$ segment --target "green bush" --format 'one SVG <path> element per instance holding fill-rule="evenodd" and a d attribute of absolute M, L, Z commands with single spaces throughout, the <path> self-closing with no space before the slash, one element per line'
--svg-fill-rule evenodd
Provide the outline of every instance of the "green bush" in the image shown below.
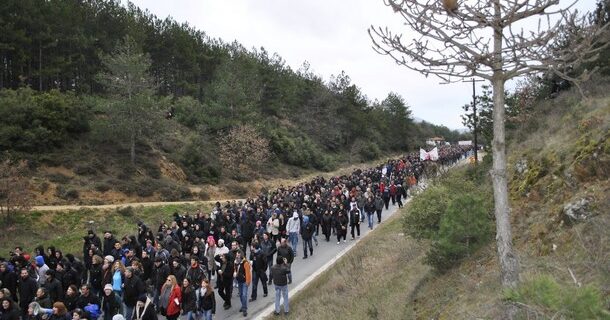
<path fill-rule="evenodd" d="M 284 128 L 273 128 L 269 134 L 269 139 L 271 148 L 274 153 L 282 162 L 304 168 L 312 168 L 327 171 L 335 165 L 331 157 L 325 155 L 313 141 L 307 137 L 296 136 Z"/>
<path fill-rule="evenodd" d="M 132 206 L 129 206 L 125 207 L 118 207 L 116 210 L 116 212 L 120 215 L 124 217 L 133 217 L 135 213 L 135 211 Z"/>
<path fill-rule="evenodd" d="M 177 160 L 182 166 L 190 181 L 194 183 L 209 183 L 216 184 L 220 181 L 221 169 L 218 159 L 218 155 L 214 151 L 214 147 L 207 143 L 201 136 L 192 136 L 188 141 L 181 149 L 178 154 Z"/>
<path fill-rule="evenodd" d="M 493 223 L 489 217 L 489 213 L 491 209 L 491 205 L 489 200 L 484 199 L 479 195 L 464 194 L 451 200 L 448 205 L 445 214 L 441 216 L 440 227 L 434 238 L 434 241 L 430 250 L 426 256 L 426 262 L 440 272 L 444 272 L 457 264 L 464 258 L 468 256 L 490 241 L 494 233 Z"/>
<path fill-rule="evenodd" d="M 407 212 L 403 218 L 403 226 L 406 233 L 416 239 L 432 239 L 439 229 L 439 224 L 442 216 L 446 211 L 449 201 L 450 192 L 443 186 L 432 185 L 424 192 L 414 198 L 408 208 Z"/>
<path fill-rule="evenodd" d="M 0 90 L 0 142 L 0 150 L 12 150 L 30 152 L 47 151 L 60 146 L 66 141 L 81 133 L 89 131 L 89 124 L 90 112 L 77 97 L 70 93 L 62 93 L 56 90 L 42 93 L 34 91 L 28 88 L 24 88 L 16 90 Z"/>
<path fill-rule="evenodd" d="M 548 275 L 543 274 L 522 283 L 517 289 L 510 289 L 505 292 L 505 298 L 510 301 L 515 302 L 519 302 L 530 307 L 526 312 L 534 312 L 538 316 L 562 319 L 610 319 L 610 313 L 605 308 L 601 293 L 598 289 L 590 285 L 581 287 L 562 285 L 558 283 L 555 279 Z"/>
<path fill-rule="evenodd" d="M 55 173 L 53 174 L 48 174 L 47 177 L 51 182 L 59 184 L 66 184 L 70 182 L 71 178 L 68 176 L 64 175 L 60 173 Z"/>
<path fill-rule="evenodd" d="M 86 164 L 79 164 L 74 167 L 74 172 L 79 175 L 92 175 L 96 173 L 96 169 Z"/>

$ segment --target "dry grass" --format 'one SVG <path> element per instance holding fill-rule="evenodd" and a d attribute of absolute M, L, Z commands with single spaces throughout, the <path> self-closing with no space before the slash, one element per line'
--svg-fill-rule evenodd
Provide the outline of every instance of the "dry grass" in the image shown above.
<path fill-rule="evenodd" d="M 360 242 L 331 268 L 316 279 L 302 291 L 291 298 L 291 310 L 289 319 L 411 319 L 413 315 L 411 296 L 422 280 L 429 272 L 429 267 L 422 262 L 427 246 L 402 235 L 400 214 L 396 214 Z"/>

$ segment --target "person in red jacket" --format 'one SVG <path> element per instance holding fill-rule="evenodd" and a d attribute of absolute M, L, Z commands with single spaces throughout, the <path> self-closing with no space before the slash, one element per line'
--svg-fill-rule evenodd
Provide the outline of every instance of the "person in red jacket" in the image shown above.
<path fill-rule="evenodd" d="M 173 275 L 169 275 L 166 280 L 166 282 L 163 286 L 161 292 L 159 305 L 165 311 L 165 315 L 168 320 L 176 320 L 180 315 L 181 310 L 180 306 L 182 299 L 180 286 L 177 283 L 176 277 Z"/>

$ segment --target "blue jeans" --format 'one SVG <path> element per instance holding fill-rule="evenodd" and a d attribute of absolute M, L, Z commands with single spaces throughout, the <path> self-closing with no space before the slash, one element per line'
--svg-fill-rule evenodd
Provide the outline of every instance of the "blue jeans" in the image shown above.
<path fill-rule="evenodd" d="M 374 216 L 373 212 L 369 212 L 368 214 L 367 212 L 368 224 L 369 228 L 372 229 L 373 227 L 374 220 Z"/>
<path fill-rule="evenodd" d="M 287 285 L 281 286 L 277 286 L 276 284 L 275 289 L 275 312 L 278 313 L 280 312 L 280 298 L 283 297 L 284 306 L 284 310 L 287 314 L 289 311 L 289 304 L 288 293 L 288 289 Z"/>
<path fill-rule="evenodd" d="M 212 317 L 212 311 L 211 309 L 209 310 L 203 310 L 202 313 L 203 320 L 210 320 L 214 319 Z"/>
<path fill-rule="evenodd" d="M 240 311 L 247 311 L 248 293 L 248 286 L 246 282 L 240 283 L 238 281 L 238 286 L 240 299 L 241 305 Z"/>
<path fill-rule="evenodd" d="M 308 240 L 303 239 L 303 251 L 304 257 L 307 257 L 308 254 L 307 249 L 309 245 L 309 250 L 311 254 L 313 254 L 313 250 L 312 239 L 308 239 Z"/>
<path fill-rule="evenodd" d="M 298 243 L 298 233 L 294 232 L 290 232 L 289 235 L 289 239 L 293 252 L 296 257 L 297 254 L 297 248 L 296 250 Z"/>
<path fill-rule="evenodd" d="M 186 320 L 196 320 L 197 318 L 197 314 L 195 312 L 191 311 L 189 311 L 186 316 Z"/>

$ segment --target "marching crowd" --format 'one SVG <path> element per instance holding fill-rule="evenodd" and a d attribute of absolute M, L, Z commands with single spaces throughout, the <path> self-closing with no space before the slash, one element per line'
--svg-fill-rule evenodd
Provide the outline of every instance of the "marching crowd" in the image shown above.
<path fill-rule="evenodd" d="M 280 315 L 282 301 L 285 313 L 289 313 L 288 286 L 292 281 L 291 266 L 301 252 L 303 260 L 312 255 L 319 241 L 337 241 L 337 245 L 359 236 L 361 223 L 373 230 L 376 221 L 380 224 L 383 211 L 388 209 L 390 203 L 401 206 L 408 193 L 425 171 L 418 154 L 413 153 L 372 168 L 356 170 L 349 175 L 330 178 L 317 177 L 309 182 L 289 187 L 283 186 L 244 201 L 218 202 L 210 212 L 174 213 L 172 220 L 160 222 L 155 228 L 139 221 L 137 234 L 117 237 L 108 229 L 100 237 L 91 229 L 84 238 L 82 259 L 55 248 L 38 246 L 31 254 L 16 246 L 8 258 L 0 258 L 0 320 L 97 320 L 156 320 L 158 313 L 172 320 L 183 315 L 187 320 L 212 319 L 216 309 L 217 293 L 224 309 L 232 309 L 233 291 L 236 287 L 241 314 L 247 317 L 248 303 L 257 299 L 259 284 L 266 298 L 273 283 L 275 291 L 275 314 Z M 449 165 L 458 161 L 471 149 L 467 146 L 441 146 L 439 162 Z"/>

